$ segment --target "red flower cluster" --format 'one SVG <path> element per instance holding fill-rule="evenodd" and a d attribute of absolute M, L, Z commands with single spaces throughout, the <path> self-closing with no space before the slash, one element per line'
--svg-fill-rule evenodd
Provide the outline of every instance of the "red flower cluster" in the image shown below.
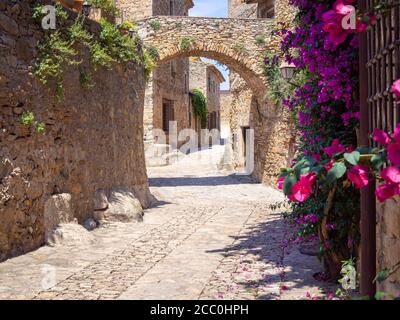
<path fill-rule="evenodd" d="M 332 43 L 337 46 L 342 43 L 347 39 L 348 35 L 356 31 L 359 32 L 363 32 L 367 27 L 367 23 L 370 23 L 376 20 L 376 16 L 371 14 L 363 17 L 356 17 L 355 8 L 351 4 L 355 2 L 355 0 L 337 0 L 334 4 L 333 9 L 328 11 L 323 14 L 322 19 L 324 23 L 323 30 L 329 33 L 329 38 Z M 351 15 L 353 15 L 355 22 L 355 26 L 347 28 L 347 29 L 342 26 L 346 23 L 346 20 L 351 21 Z"/>
<path fill-rule="evenodd" d="M 313 185 L 316 180 L 316 174 L 312 172 L 313 173 L 305 174 L 301 175 L 301 176 L 298 182 L 293 186 L 291 195 L 288 195 L 288 197 L 291 201 L 298 202 L 304 202 L 309 199 L 310 195 L 311 197 Z M 284 177 L 278 179 L 277 186 L 280 190 L 282 190 L 285 179 Z"/>
<path fill-rule="evenodd" d="M 323 151 L 331 158 L 336 154 L 344 152 L 346 150 L 344 146 L 341 144 L 340 143 L 339 139 L 334 139 L 330 147 L 323 148 Z"/>
<path fill-rule="evenodd" d="M 347 174 L 348 179 L 354 184 L 357 189 L 361 189 L 369 184 L 369 178 L 368 176 L 369 172 L 369 168 L 366 166 L 361 164 L 355 166 L 348 171 Z"/>
<path fill-rule="evenodd" d="M 400 79 L 395 82 L 394 83 L 392 86 L 392 91 L 399 99 L 400 97 Z"/>
<path fill-rule="evenodd" d="M 374 140 L 379 143 L 386 146 L 388 156 L 388 160 L 391 162 L 391 166 L 389 166 L 382 170 L 381 176 L 385 183 L 379 186 L 376 191 L 376 195 L 379 201 L 383 202 L 397 195 L 400 195 L 400 123 L 395 130 L 392 136 L 381 130 L 377 129 L 374 130 Z"/>

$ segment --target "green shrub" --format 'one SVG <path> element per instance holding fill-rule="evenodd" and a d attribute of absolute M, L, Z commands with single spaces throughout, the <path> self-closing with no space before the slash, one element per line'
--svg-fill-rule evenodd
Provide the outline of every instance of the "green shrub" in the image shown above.
<path fill-rule="evenodd" d="M 151 20 L 150 19 L 149 24 L 153 29 L 155 31 L 159 31 L 161 29 L 161 25 L 160 21 L 156 20 Z"/>
<path fill-rule="evenodd" d="M 196 40 L 194 37 L 184 37 L 181 39 L 180 46 L 181 50 L 187 51 L 191 49 L 194 44 Z"/>
<path fill-rule="evenodd" d="M 39 22 L 42 20 L 46 13 L 44 10 L 45 6 L 41 4 L 36 4 L 33 9 L 32 12 L 32 18 Z M 61 24 L 65 22 L 68 18 L 68 13 L 64 9 L 62 5 L 58 4 L 55 5 L 57 21 Z"/>
<path fill-rule="evenodd" d="M 101 8 L 104 12 L 104 13 L 113 17 L 119 16 L 120 15 L 120 11 L 115 5 L 113 0 L 89 0 L 89 2 L 93 5 L 98 8 Z"/>
<path fill-rule="evenodd" d="M 107 53 L 117 61 L 121 63 L 131 61 L 140 62 L 139 54 L 138 56 L 137 52 L 137 39 L 133 39 L 126 35 L 120 32 L 116 29 L 114 25 L 103 19 L 101 21 L 100 43 Z"/>
<path fill-rule="evenodd" d="M 265 36 L 261 35 L 257 35 L 255 39 L 256 39 L 256 44 L 259 45 L 264 45 L 266 42 Z"/>
<path fill-rule="evenodd" d="M 159 55 L 158 49 L 156 47 L 152 46 L 148 47 L 147 46 L 146 50 L 152 59 L 155 61 L 159 60 L 160 56 Z"/>
<path fill-rule="evenodd" d="M 144 56 L 144 66 L 145 76 L 146 84 L 149 80 L 152 72 L 156 66 L 156 65 L 155 61 L 147 51 L 145 51 Z"/>
<path fill-rule="evenodd" d="M 37 123 L 36 128 L 36 132 L 39 134 L 44 134 L 45 132 L 45 125 L 42 121 L 41 123 Z"/>
<path fill-rule="evenodd" d="M 69 39 L 64 39 L 59 31 L 57 31 L 51 34 L 46 35 L 44 41 L 38 45 L 39 57 L 37 65 L 36 63 L 35 73 L 38 78 L 43 84 L 47 84 L 50 78 L 54 78 L 58 81 L 62 80 L 65 65 L 72 65 L 78 63 L 73 59 L 76 57 L 77 53 L 73 47 L 73 42 Z"/>
<path fill-rule="evenodd" d="M 111 65 L 116 62 L 116 60 L 108 54 L 107 50 L 98 43 L 96 42 L 97 43 L 93 43 L 90 47 L 91 56 L 91 60 L 94 65 L 95 70 L 97 66 L 99 66 L 109 69 L 113 66 Z"/>
<path fill-rule="evenodd" d="M 183 26 L 182 22 L 178 21 L 179 22 L 176 22 L 175 26 L 178 31 L 182 31 L 183 30 Z"/>
<path fill-rule="evenodd" d="M 35 120 L 35 117 L 33 112 L 27 111 L 23 113 L 20 118 L 20 123 L 25 126 L 29 126 L 33 124 Z"/>
<path fill-rule="evenodd" d="M 82 64 L 82 60 L 77 58 L 79 53 L 77 50 L 77 45 L 83 45 L 89 49 L 91 62 L 95 69 L 100 66 L 110 69 L 114 63 L 124 63 L 131 61 L 138 63 L 142 63 L 142 58 L 138 53 L 138 37 L 133 38 L 120 32 L 114 25 L 103 18 L 100 22 L 101 30 L 99 36 L 95 38 L 89 31 L 85 29 L 84 21 L 84 17 L 78 16 L 71 26 L 52 32 L 46 34 L 38 46 L 38 59 L 35 68 L 35 73 L 39 80 L 46 86 L 50 80 L 55 80 L 55 93 L 58 100 L 62 100 L 63 96 L 63 77 L 65 69 L 69 66 Z M 81 85 L 87 89 L 93 86 L 89 78 L 90 74 L 83 76 L 81 73 L 80 78 Z M 34 13 L 36 17 L 41 12 L 39 7 L 35 7 Z M 134 24 L 126 22 L 126 26 L 130 27 Z M 152 65 L 148 60 L 144 65 Z"/>
<path fill-rule="evenodd" d="M 198 89 L 193 89 L 190 94 L 194 113 L 196 117 L 198 117 L 203 121 L 207 119 L 208 111 L 207 106 L 207 102 L 206 98 L 202 92 L 202 91 Z"/>
<path fill-rule="evenodd" d="M 242 42 L 239 43 L 234 45 L 233 48 L 236 51 L 242 54 L 248 53 L 247 52 L 247 50 L 245 44 Z"/>
<path fill-rule="evenodd" d="M 75 21 L 67 30 L 68 34 L 68 38 L 74 43 L 80 43 L 86 46 L 90 46 L 93 37 L 84 27 L 84 21 L 82 17 L 78 17 Z"/>
<path fill-rule="evenodd" d="M 35 117 L 34 113 L 30 111 L 27 111 L 23 113 L 20 118 L 20 123 L 25 126 L 34 126 L 37 133 L 40 134 L 44 134 L 45 132 L 45 125 L 43 122 L 39 122 L 35 121 Z"/>
<path fill-rule="evenodd" d="M 81 71 L 80 72 L 80 84 L 82 88 L 87 89 L 92 88 L 94 85 L 92 81 L 92 77 L 90 73 L 89 72 Z"/>
<path fill-rule="evenodd" d="M 136 25 L 132 22 L 127 20 L 123 22 L 119 27 L 120 30 L 128 30 L 132 29 L 134 30 L 136 29 Z"/>

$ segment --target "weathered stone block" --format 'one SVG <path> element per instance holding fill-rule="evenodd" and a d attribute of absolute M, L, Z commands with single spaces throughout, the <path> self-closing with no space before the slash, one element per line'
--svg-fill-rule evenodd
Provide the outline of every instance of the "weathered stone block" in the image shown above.
<path fill-rule="evenodd" d="M 0 12 L 0 27 L 8 33 L 15 36 L 19 34 L 18 23 L 14 20 L 6 15 L 4 13 Z"/>
<path fill-rule="evenodd" d="M 122 222 L 143 221 L 143 209 L 139 200 L 135 196 L 132 192 L 123 190 L 116 191 L 112 191 L 108 198 L 109 208 L 97 216 L 103 222 L 119 221 Z"/>
<path fill-rule="evenodd" d="M 54 231 L 60 223 L 69 223 L 74 221 L 74 214 L 72 202 L 72 198 L 71 194 L 59 194 L 51 196 L 45 203 L 44 208 L 44 226 L 47 233 Z"/>

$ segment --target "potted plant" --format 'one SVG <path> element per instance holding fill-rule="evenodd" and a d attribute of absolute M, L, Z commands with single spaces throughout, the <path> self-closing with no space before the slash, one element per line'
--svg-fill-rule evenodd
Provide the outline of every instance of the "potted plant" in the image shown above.
<path fill-rule="evenodd" d="M 130 21 L 124 21 L 119 27 L 120 32 L 125 33 L 123 34 L 128 34 L 130 30 L 131 30 L 135 29 L 135 25 Z"/>

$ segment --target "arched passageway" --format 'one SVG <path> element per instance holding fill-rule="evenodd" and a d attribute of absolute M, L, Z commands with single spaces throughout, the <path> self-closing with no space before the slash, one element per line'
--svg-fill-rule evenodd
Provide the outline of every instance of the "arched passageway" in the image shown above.
<path fill-rule="evenodd" d="M 273 25 L 271 19 L 237 19 L 215 18 L 179 17 L 157 16 L 148 19 L 139 21 L 139 34 L 147 47 L 155 48 L 159 56 L 158 62 L 160 65 L 173 59 L 187 57 L 204 57 L 219 61 L 227 66 L 233 71 L 241 75 L 257 97 L 262 100 L 265 96 L 267 84 L 262 65 L 264 52 L 276 50 L 276 41 L 271 35 Z"/>
<path fill-rule="evenodd" d="M 273 182 L 281 166 L 286 165 L 288 155 L 290 135 L 290 125 L 286 113 L 276 108 L 267 98 L 268 83 L 264 71 L 263 62 L 266 52 L 276 52 L 279 39 L 273 35 L 274 25 L 271 19 L 244 19 L 187 17 L 155 16 L 138 22 L 139 26 L 139 34 L 147 48 L 158 54 L 157 64 L 161 66 L 175 59 L 191 57 L 203 57 L 215 60 L 225 65 L 232 71 L 240 75 L 250 90 L 249 119 L 249 125 L 254 131 L 254 166 L 253 175 L 260 181 L 268 183 Z M 232 131 L 232 135 L 241 136 L 243 127 L 239 127 Z"/>

